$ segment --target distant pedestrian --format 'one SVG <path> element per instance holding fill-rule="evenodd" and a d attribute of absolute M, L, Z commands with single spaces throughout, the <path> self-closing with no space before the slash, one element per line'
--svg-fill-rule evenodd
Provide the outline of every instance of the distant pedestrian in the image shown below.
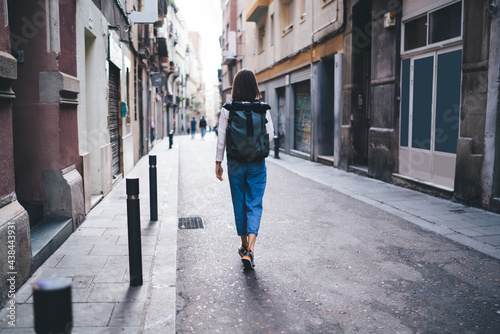
<path fill-rule="evenodd" d="M 155 138 L 155 124 L 153 120 L 151 122 L 151 142 L 154 142 Z"/>
<path fill-rule="evenodd" d="M 191 135 L 192 137 L 190 138 L 194 139 L 195 137 L 196 130 L 196 126 L 197 122 L 196 123 L 195 117 L 193 117 L 190 123 L 191 123 Z"/>
<path fill-rule="evenodd" d="M 200 130 L 202 138 L 203 140 L 206 133 L 207 122 L 206 121 L 204 117 L 205 116 L 202 116 L 199 123 Z"/>
<path fill-rule="evenodd" d="M 265 160 L 261 155 L 243 160 L 234 158 L 234 154 L 229 152 L 235 147 L 242 152 L 253 151 L 258 146 L 266 146 L 244 143 L 234 143 L 232 134 L 229 139 L 227 130 L 229 122 L 234 122 L 234 111 L 245 110 L 240 133 L 245 131 L 244 139 L 250 134 L 255 135 L 267 135 L 267 154 L 269 150 L 269 141 L 273 139 L 274 132 L 269 105 L 258 101 L 261 95 L 254 73 L 247 69 L 241 69 L 235 76 L 232 88 L 232 103 L 225 104 L 221 112 L 218 127 L 218 134 L 216 157 L 216 177 L 222 181 L 223 169 L 222 164 L 225 148 L 228 156 L 227 168 L 237 232 L 241 239 L 241 246 L 238 250 L 245 269 L 252 269 L 255 265 L 254 249 L 259 230 L 263 207 L 263 198 L 266 185 L 267 174 Z M 258 111 L 254 120 L 253 111 Z"/>

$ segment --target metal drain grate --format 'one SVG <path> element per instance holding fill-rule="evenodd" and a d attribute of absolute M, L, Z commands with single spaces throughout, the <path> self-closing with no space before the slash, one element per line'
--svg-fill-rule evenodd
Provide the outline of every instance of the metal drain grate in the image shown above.
<path fill-rule="evenodd" d="M 463 209 L 451 209 L 453 210 L 448 210 L 452 213 L 459 214 L 467 213 L 469 212 Z"/>
<path fill-rule="evenodd" d="M 186 217 L 184 218 L 179 218 L 178 223 L 178 228 L 181 229 L 203 229 L 205 228 L 203 220 L 201 217 Z"/>

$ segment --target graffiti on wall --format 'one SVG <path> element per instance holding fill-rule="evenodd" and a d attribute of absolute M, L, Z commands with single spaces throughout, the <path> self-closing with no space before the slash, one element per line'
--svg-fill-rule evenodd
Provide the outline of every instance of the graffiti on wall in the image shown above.
<path fill-rule="evenodd" d="M 295 99 L 295 127 L 294 148 L 302 152 L 310 153 L 311 149 L 311 117 L 310 98 L 309 94 L 296 94 Z"/>

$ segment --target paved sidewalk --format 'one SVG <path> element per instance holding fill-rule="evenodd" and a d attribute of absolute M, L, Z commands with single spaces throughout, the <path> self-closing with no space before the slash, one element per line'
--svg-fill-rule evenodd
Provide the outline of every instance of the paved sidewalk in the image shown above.
<path fill-rule="evenodd" d="M 284 154 L 280 154 L 280 159 L 268 158 L 267 161 L 281 166 L 300 175 L 330 187 L 344 194 L 368 204 L 372 205 L 424 228 L 433 231 L 462 244 L 500 260 L 500 215 L 480 209 L 467 206 L 447 200 L 438 198 L 416 191 L 394 185 L 378 180 L 346 172 L 332 167 Z"/>
<path fill-rule="evenodd" d="M 150 153 L 157 156 L 158 186 L 158 221 L 150 221 L 149 194 L 149 160 L 148 155 L 142 158 L 125 178 L 139 178 L 140 188 L 140 202 L 143 266 L 143 285 L 135 288 L 130 287 L 128 252 L 126 190 L 126 179 L 121 180 L 103 200 L 91 210 L 84 222 L 54 254 L 35 272 L 31 278 L 16 294 L 16 323 L 14 328 L 8 326 L 6 308 L 0 312 L 0 333 L 34 333 L 32 284 L 40 278 L 55 277 L 68 277 L 72 279 L 73 334 L 92 333 L 133 333 L 150 332 L 175 333 L 177 210 L 179 141 L 174 139 L 174 149 L 168 149 L 168 140 L 159 141 Z"/>

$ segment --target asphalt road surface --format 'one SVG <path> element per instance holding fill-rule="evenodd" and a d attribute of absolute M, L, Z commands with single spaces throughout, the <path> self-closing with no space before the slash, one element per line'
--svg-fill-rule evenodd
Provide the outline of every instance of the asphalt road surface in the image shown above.
<path fill-rule="evenodd" d="M 235 228 L 225 163 L 223 183 L 215 178 L 215 134 L 208 134 L 205 140 L 181 137 L 176 141 L 180 144 L 179 217 L 202 217 L 206 229 L 182 229 L 178 230 L 177 277 L 177 306 L 176 331 L 180 333 L 500 333 L 500 266 L 498 261 L 403 220 L 273 164 L 273 158 L 267 158 L 268 180 L 264 203 L 264 212 L 255 251 L 256 270 L 244 272 L 237 249 L 241 243 Z"/>

